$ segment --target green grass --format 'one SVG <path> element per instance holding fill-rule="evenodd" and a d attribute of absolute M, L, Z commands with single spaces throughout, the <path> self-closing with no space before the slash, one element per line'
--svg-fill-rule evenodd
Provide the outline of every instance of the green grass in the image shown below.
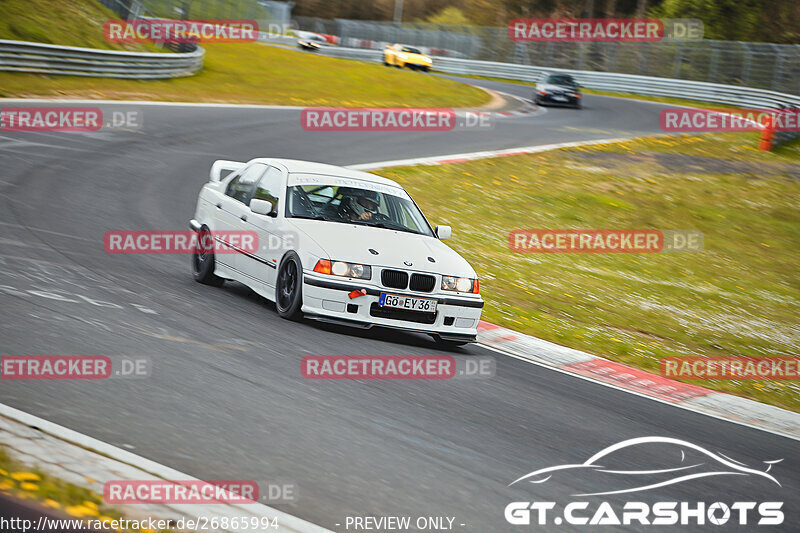
<path fill-rule="evenodd" d="M 147 81 L 0 72 L 0 97 L 43 97 L 266 104 L 362 107 L 366 106 L 435 107 L 471 107 L 488 103 L 491 97 L 485 92 L 456 82 L 418 73 L 384 68 L 380 65 L 342 59 L 327 58 L 308 53 L 251 43 L 205 43 L 206 56 L 203 70 L 198 75 L 177 79 Z M 0 38 L 85 47 L 142 51 L 157 51 L 153 44 L 118 44 L 105 42 L 102 26 L 107 19 L 119 17 L 93 0 L 0 0 Z M 237 12 L 245 4 L 240 0 L 226 0 L 213 5 L 222 11 L 216 16 Z M 191 13 L 196 18 L 204 13 Z"/>
<path fill-rule="evenodd" d="M 800 354 L 800 254 L 800 141 L 768 153 L 757 151 L 758 134 L 723 134 L 717 135 L 665 137 L 436 166 L 389 168 L 378 173 L 403 183 L 434 223 L 454 225 L 453 246 L 471 262 L 480 275 L 486 320 L 554 342 L 657 373 L 660 358 L 675 356 L 784 356 Z M 692 253 L 619 254 L 524 254 L 509 251 L 507 234 L 514 229 L 561 228 L 694 229 L 704 233 L 704 251 Z M 800 411 L 800 387 L 797 381 L 691 381 L 706 387 Z"/>
<path fill-rule="evenodd" d="M 37 42 L 42 43 L 116 50 L 143 51 L 153 52 L 158 50 L 154 45 L 134 43 L 110 43 L 105 40 L 103 33 L 103 25 L 107 19 L 119 19 L 117 15 L 94 0 L 0 0 L 0 39 Z"/>
<path fill-rule="evenodd" d="M 195 76 L 176 79 L 147 81 L 8 73 L 0 73 L 0 97 L 54 97 L 238 103 L 359 107 L 365 106 L 438 107 L 466 107 L 483 105 L 491 99 L 486 92 L 460 83 L 416 72 L 387 69 L 381 65 L 350 60 L 323 57 L 310 53 L 251 43 L 216 43 L 203 45 L 207 51 L 203 70 Z"/>
<path fill-rule="evenodd" d="M 4 447 L 0 445 L 0 491 L 21 499 L 38 501 L 41 506 L 72 516 L 90 519 L 105 519 L 120 518 L 119 512 L 103 504 L 102 496 L 84 488 L 47 475 L 35 468 L 27 468 L 12 458 L 7 452 Z"/>

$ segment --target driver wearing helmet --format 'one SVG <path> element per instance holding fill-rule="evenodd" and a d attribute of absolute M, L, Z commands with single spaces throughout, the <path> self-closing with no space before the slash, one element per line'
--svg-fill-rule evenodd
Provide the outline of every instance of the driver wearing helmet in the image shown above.
<path fill-rule="evenodd" d="M 380 196 L 377 192 L 363 189 L 351 188 L 346 188 L 342 193 L 342 198 L 340 206 L 340 215 L 347 220 L 371 220 L 377 213 L 378 208 L 380 204 Z"/>

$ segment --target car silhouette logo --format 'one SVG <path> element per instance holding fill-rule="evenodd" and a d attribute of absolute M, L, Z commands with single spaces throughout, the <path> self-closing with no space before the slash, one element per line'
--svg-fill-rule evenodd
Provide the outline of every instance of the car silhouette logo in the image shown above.
<path fill-rule="evenodd" d="M 762 461 L 767 468 L 761 470 L 752 468 L 723 454 L 710 451 L 691 443 L 678 439 L 652 436 L 631 439 L 610 446 L 598 452 L 581 464 L 570 464 L 548 467 L 533 471 L 512 482 L 509 486 L 524 481 L 536 484 L 544 483 L 567 470 L 571 470 L 580 478 L 592 481 L 592 487 L 601 484 L 618 485 L 611 490 L 578 494 L 572 496 L 597 496 L 644 491 L 706 477 L 719 476 L 754 476 L 763 478 L 782 486 L 769 472 L 773 466 L 783 460 Z M 641 464 L 642 457 L 638 454 L 648 445 L 659 445 L 659 453 L 655 460 L 661 463 L 650 468 L 632 467 Z M 647 455 L 651 457 L 653 449 L 649 449 Z"/>

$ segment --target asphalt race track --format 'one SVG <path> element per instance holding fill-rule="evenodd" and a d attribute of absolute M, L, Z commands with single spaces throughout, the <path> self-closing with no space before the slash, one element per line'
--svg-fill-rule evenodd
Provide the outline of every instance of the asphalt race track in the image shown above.
<path fill-rule="evenodd" d="M 188 255 L 109 255 L 102 250 L 105 231 L 185 229 L 213 160 L 275 156 L 313 160 L 342 165 L 560 142 L 657 133 L 661 105 L 588 95 L 582 111 L 549 108 L 544 114 L 498 120 L 492 129 L 429 133 L 323 133 L 302 131 L 297 109 L 113 105 L 143 111 L 143 130 L 82 133 L 2 133 L 0 141 L 0 354 L 94 354 L 146 356 L 154 362 L 152 377 L 136 380 L 1 382 L 0 402 L 120 447 L 202 479 L 280 480 L 297 485 L 298 501 L 274 507 L 331 529 L 343 532 L 346 516 L 453 516 L 455 532 L 531 531 L 542 526 L 511 526 L 502 515 L 511 501 L 547 500 L 564 504 L 592 483 L 566 475 L 540 485 L 507 485 L 530 471 L 556 465 L 581 463 L 601 449 L 625 439 L 655 435 L 683 439 L 764 471 L 762 461 L 784 459 L 771 470 L 781 486 L 759 476 L 721 476 L 692 481 L 639 494 L 583 498 L 591 502 L 678 500 L 690 502 L 783 501 L 786 522 L 770 530 L 787 531 L 800 522 L 800 442 L 665 405 L 472 346 L 456 352 L 496 357 L 496 377 L 480 380 L 303 380 L 299 362 L 305 355 L 427 355 L 440 353 L 428 337 L 382 330 L 364 331 L 281 320 L 270 305 L 236 282 L 215 289 L 192 281 Z M 484 82 L 528 98 L 530 87 Z M 631 466 L 649 469 L 655 458 L 641 454 L 631 457 Z M 748 526 L 707 526 L 695 529 L 752 529 Z M 574 526 L 578 532 L 598 529 Z"/>

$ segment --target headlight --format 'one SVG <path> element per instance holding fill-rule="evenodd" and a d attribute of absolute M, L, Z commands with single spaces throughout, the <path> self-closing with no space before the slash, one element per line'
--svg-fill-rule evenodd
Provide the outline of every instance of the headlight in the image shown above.
<path fill-rule="evenodd" d="M 443 290 L 470 293 L 478 293 L 478 280 L 472 278 L 449 276 L 443 276 L 442 279 L 441 289 Z"/>
<path fill-rule="evenodd" d="M 423 57 L 423 61 L 428 63 L 432 63 L 432 59 L 428 57 Z"/>
<path fill-rule="evenodd" d="M 315 266 L 313 270 L 318 273 L 329 274 L 343 277 L 347 277 L 367 280 L 371 279 L 371 267 L 368 265 L 357 264 L 340 261 L 332 261 L 325 259 L 320 259 Z"/>

